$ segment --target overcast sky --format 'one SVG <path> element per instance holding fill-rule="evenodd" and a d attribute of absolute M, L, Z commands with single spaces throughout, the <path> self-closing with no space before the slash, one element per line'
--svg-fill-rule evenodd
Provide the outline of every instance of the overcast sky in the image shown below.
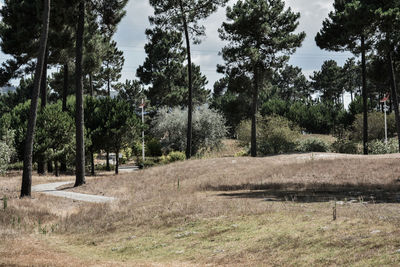
<path fill-rule="evenodd" d="M 301 14 L 300 24 L 297 31 L 305 31 L 307 35 L 306 39 L 303 44 L 291 58 L 290 64 L 301 67 L 304 73 L 307 77 L 316 70 L 320 69 L 323 62 L 328 59 L 335 59 L 341 66 L 351 54 L 347 53 L 336 53 L 320 50 L 316 45 L 314 39 L 316 34 L 322 26 L 322 22 L 327 16 L 332 7 L 333 0 L 286 0 L 286 6 L 290 6 L 293 10 Z M 144 33 L 146 28 L 150 27 L 148 20 L 149 16 L 153 15 L 153 9 L 149 4 L 149 0 L 130 0 L 127 7 L 127 14 L 121 23 L 114 39 L 118 42 L 119 47 L 124 53 L 126 59 L 121 80 L 134 79 L 137 67 L 142 64 L 145 58 L 144 45 L 147 41 L 146 37 Z M 206 35 L 200 45 L 196 45 L 192 47 L 193 53 L 193 61 L 201 66 L 201 70 L 207 77 L 209 81 L 208 88 L 212 89 L 214 82 L 221 77 L 216 71 L 216 65 L 223 62 L 218 54 L 223 45 L 218 36 L 217 30 L 225 19 L 225 8 L 221 8 L 203 22 L 206 29 Z M 232 5 L 235 1 L 231 0 L 228 5 Z"/>

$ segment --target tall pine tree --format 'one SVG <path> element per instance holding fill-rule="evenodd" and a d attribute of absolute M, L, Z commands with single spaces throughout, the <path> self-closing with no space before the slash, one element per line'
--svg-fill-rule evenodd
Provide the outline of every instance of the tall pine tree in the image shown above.
<path fill-rule="evenodd" d="M 220 30 L 220 38 L 229 44 L 223 48 L 222 55 L 228 71 L 233 68 L 241 71 L 252 80 L 252 85 L 251 89 L 252 101 L 251 154 L 252 157 L 257 157 L 256 118 L 259 93 L 263 88 L 266 77 L 271 78 L 274 70 L 283 66 L 289 60 L 289 55 L 295 52 L 296 48 L 300 46 L 305 37 L 305 32 L 294 33 L 299 23 L 298 20 L 301 14 L 292 12 L 291 8 L 285 9 L 285 2 L 281 0 L 246 0 L 239 1 L 232 7 L 227 7 L 227 14 L 228 22 L 224 22 Z"/>
<path fill-rule="evenodd" d="M 198 44 L 200 41 L 199 37 L 205 35 L 205 27 L 198 24 L 204 19 L 217 10 L 218 6 L 225 4 L 228 0 L 150 0 L 150 4 L 154 7 L 155 12 L 155 16 L 151 18 L 151 22 L 159 26 L 163 26 L 170 29 L 176 30 L 183 33 L 185 37 L 186 45 L 188 76 L 188 116 L 186 158 L 189 159 L 192 154 L 192 124 L 193 102 L 193 80 L 192 69 L 191 46 L 191 40 Z"/>
<path fill-rule="evenodd" d="M 323 27 L 317 35 L 315 39 L 317 44 L 320 48 L 335 51 L 350 51 L 355 54 L 361 54 L 362 70 L 362 82 L 363 112 L 364 116 L 363 123 L 363 142 L 364 154 L 368 154 L 368 97 L 366 71 L 366 53 L 370 48 L 370 42 L 374 30 L 371 27 L 374 21 L 374 16 L 368 1 L 354 0 L 349 1 L 335 0 L 334 5 L 334 9 L 323 23 Z"/>
<path fill-rule="evenodd" d="M 50 15 L 50 0 L 44 0 L 44 8 L 42 18 L 42 29 L 38 51 L 38 58 L 36 66 L 34 81 L 34 88 L 32 94 L 30 112 L 28 124 L 24 154 L 23 172 L 22 179 L 21 193 L 21 197 L 27 197 L 31 196 L 32 174 L 32 160 L 33 146 L 37 116 L 37 111 L 39 92 L 42 76 L 44 64 L 47 42 L 48 38 Z"/>

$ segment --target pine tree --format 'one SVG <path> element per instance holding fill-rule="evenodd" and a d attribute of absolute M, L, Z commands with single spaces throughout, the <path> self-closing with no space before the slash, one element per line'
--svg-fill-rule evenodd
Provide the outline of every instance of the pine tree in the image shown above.
<path fill-rule="evenodd" d="M 376 20 L 377 20 L 377 26 L 379 30 L 378 35 L 378 48 L 380 52 L 382 52 L 386 59 L 388 65 L 390 82 L 391 84 L 391 98 L 393 102 L 396 120 L 396 124 L 399 143 L 399 152 L 400 150 L 400 119 L 397 84 L 396 80 L 394 58 L 395 49 L 398 44 L 400 40 L 400 31 L 398 30 L 400 25 L 400 5 L 399 1 L 390 0 L 381 2 L 371 1 L 374 3 Z"/>
<path fill-rule="evenodd" d="M 76 127 L 76 176 L 75 187 L 80 186 L 86 183 L 85 178 L 85 156 L 84 133 L 84 119 L 83 96 L 83 72 L 82 68 L 83 64 L 83 43 L 84 35 L 85 13 L 85 0 L 81 0 L 79 4 L 79 9 L 77 25 L 76 42 L 76 65 L 75 69 L 76 75 L 76 115 L 75 119 Z"/>
<path fill-rule="evenodd" d="M 355 58 L 351 58 L 347 60 L 346 61 L 342 69 L 343 71 L 343 80 L 344 90 L 349 93 L 350 93 L 352 102 L 354 100 L 354 96 L 356 93 L 357 89 L 361 87 L 361 73 L 359 65 L 355 63 Z"/>
<path fill-rule="evenodd" d="M 310 84 L 307 79 L 303 74 L 301 68 L 292 66 L 291 65 L 287 65 L 283 68 L 274 74 L 273 84 L 277 87 L 279 97 L 287 101 L 307 100 L 311 97 L 311 93 Z"/>
<path fill-rule="evenodd" d="M 179 106 L 184 107 L 188 102 L 188 83 L 187 66 L 184 65 L 186 51 L 182 43 L 182 34 L 178 32 L 164 30 L 158 26 L 154 28 L 145 30 L 149 40 L 145 47 L 147 56 L 144 63 L 137 69 L 137 76 L 144 85 L 150 85 L 146 91 L 147 98 L 149 99 L 152 106 L 157 107 L 167 106 L 172 107 Z M 192 63 L 192 73 L 193 103 L 196 105 L 204 104 L 209 94 L 205 87 L 207 83 L 206 77 L 201 74 L 199 66 Z"/>
<path fill-rule="evenodd" d="M 363 140 L 364 154 L 368 154 L 368 97 L 366 71 L 366 53 L 369 49 L 371 44 L 373 29 L 371 26 L 374 22 L 374 16 L 371 12 L 371 7 L 367 1 L 353 0 L 349 1 L 335 0 L 334 5 L 334 9 L 323 23 L 323 27 L 317 35 L 315 39 L 318 46 L 323 49 L 338 51 L 350 51 L 355 54 L 361 53 L 362 71 L 362 83 L 363 109 L 364 117 L 363 121 L 364 125 L 363 134 Z"/>
<path fill-rule="evenodd" d="M 204 26 L 199 25 L 199 22 L 207 17 L 217 9 L 219 5 L 223 5 L 229 0 L 150 0 L 150 4 L 155 8 L 155 16 L 149 19 L 156 25 L 179 31 L 183 33 L 185 37 L 186 45 L 188 76 L 188 120 L 186 158 L 189 159 L 192 154 L 192 124 L 193 102 L 193 80 L 192 69 L 191 46 L 191 40 L 198 44 L 200 41 L 199 37 L 205 35 L 205 30 Z"/>
<path fill-rule="evenodd" d="M 40 39 L 40 45 L 38 51 L 38 58 L 36 66 L 34 82 L 34 87 L 32 95 L 30 113 L 29 118 L 26 138 L 26 142 L 24 154 L 24 163 L 22 180 L 21 193 L 21 197 L 27 197 L 31 196 L 32 174 L 32 161 L 33 145 L 35 132 L 35 128 L 37 117 L 37 109 L 40 85 L 41 83 L 41 76 L 43 72 L 44 62 L 47 43 L 49 29 L 50 11 L 50 0 L 44 0 L 44 8 L 42 22 L 42 31 Z"/>
<path fill-rule="evenodd" d="M 341 100 L 341 97 L 343 93 L 343 72 L 341 67 L 337 65 L 337 62 L 333 60 L 328 60 L 323 63 L 320 71 L 315 71 L 313 76 L 310 77 L 312 81 L 312 85 L 315 91 L 319 93 L 324 102 L 329 103 L 339 104 Z"/>
<path fill-rule="evenodd" d="M 106 95 L 111 97 L 111 88 L 113 87 L 113 83 L 117 82 L 121 78 L 121 74 L 122 70 L 125 60 L 123 54 L 123 52 L 119 50 L 115 41 L 111 40 L 112 41 L 104 40 L 106 41 L 105 45 L 103 61 L 100 70 L 99 76 L 101 83 L 106 84 Z"/>
<path fill-rule="evenodd" d="M 285 10 L 285 3 L 281 0 L 246 0 L 244 1 L 239 1 L 232 7 L 227 7 L 227 14 L 228 22 L 224 22 L 220 31 L 220 36 L 222 40 L 229 42 L 227 46 L 223 48 L 222 53 L 228 71 L 233 68 L 238 69 L 251 79 L 252 83 L 252 109 L 251 146 L 251 156 L 257 156 L 256 130 L 256 119 L 258 100 L 259 94 L 263 87 L 265 82 L 265 77 L 271 78 L 273 71 L 283 66 L 289 60 L 289 55 L 295 52 L 296 48 L 300 46 L 305 37 L 305 33 L 303 32 L 296 34 L 294 32 L 299 24 L 298 21 L 300 14 L 292 12 L 290 8 Z"/>

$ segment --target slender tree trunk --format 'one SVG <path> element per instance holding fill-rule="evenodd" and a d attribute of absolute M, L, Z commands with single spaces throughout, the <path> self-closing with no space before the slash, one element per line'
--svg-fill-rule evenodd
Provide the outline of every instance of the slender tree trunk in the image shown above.
<path fill-rule="evenodd" d="M 109 159 L 109 153 L 110 152 L 106 151 L 106 171 L 111 171 Z"/>
<path fill-rule="evenodd" d="M 95 174 L 95 168 L 94 157 L 94 153 L 92 149 L 90 153 L 91 159 L 91 175 L 94 176 Z"/>
<path fill-rule="evenodd" d="M 42 73 L 41 80 L 40 99 L 41 97 L 41 108 L 45 108 L 47 104 L 47 73 L 48 59 L 48 55 L 49 51 L 47 47 L 46 48 L 45 56 L 44 60 Z"/>
<path fill-rule="evenodd" d="M 67 100 L 69 85 L 69 67 L 67 62 L 65 65 L 64 63 L 64 82 L 63 86 L 62 103 L 62 110 L 63 112 L 67 112 Z M 64 174 L 67 170 L 66 160 L 64 156 L 61 161 L 60 171 Z"/>
<path fill-rule="evenodd" d="M 190 41 L 187 22 L 186 15 L 184 12 L 184 8 L 183 5 L 182 0 L 179 1 L 181 12 L 183 25 L 186 43 L 187 52 L 188 68 L 188 83 L 189 81 L 188 88 L 188 114 L 187 135 L 186 158 L 186 159 L 190 159 L 192 154 L 192 121 L 193 105 L 192 96 L 193 98 L 192 81 L 192 69 L 191 52 Z"/>
<path fill-rule="evenodd" d="M 116 163 L 115 170 L 115 174 L 118 174 L 119 172 L 119 149 L 117 149 L 116 152 Z"/>
<path fill-rule="evenodd" d="M 42 73 L 41 80 L 40 92 L 41 106 L 41 111 L 42 109 L 43 111 L 47 104 L 47 75 L 48 55 L 49 51 L 47 47 L 46 48 L 45 56 L 44 60 Z M 42 153 L 39 153 L 38 158 L 37 156 L 38 167 L 37 171 L 39 175 L 44 175 L 46 166 L 44 157 Z"/>
<path fill-rule="evenodd" d="M 363 35 L 361 38 L 362 62 L 362 87 L 363 107 L 363 149 L 364 155 L 368 155 L 368 96 L 366 80 L 366 53 L 365 42 L 365 38 Z"/>
<path fill-rule="evenodd" d="M 53 162 L 49 160 L 47 163 L 47 170 L 50 175 L 51 172 L 52 174 L 54 170 L 53 167 Z"/>
<path fill-rule="evenodd" d="M 56 161 L 54 162 L 55 166 L 55 176 L 58 177 L 59 177 L 59 168 L 58 161 Z"/>
<path fill-rule="evenodd" d="M 390 76 L 392 93 L 392 97 L 394 106 L 396 122 L 396 126 L 399 143 L 399 152 L 400 150 L 400 123 L 399 106 L 397 92 L 397 87 L 395 75 L 395 71 L 393 61 L 392 55 L 392 51 L 391 50 L 388 54 L 388 58 L 390 70 Z"/>
<path fill-rule="evenodd" d="M 65 113 L 67 110 L 67 101 L 69 85 L 69 66 L 68 64 L 64 64 L 64 80 L 63 87 L 62 104 L 62 109 Z"/>
<path fill-rule="evenodd" d="M 84 22 L 85 16 L 85 0 L 81 0 L 79 6 L 79 15 L 77 31 L 76 42 L 76 176 L 75 187 L 85 184 L 85 156 L 84 133 L 84 121 L 83 98 L 83 88 L 82 71 L 83 49 Z"/>
<path fill-rule="evenodd" d="M 40 175 L 44 175 L 45 173 L 45 164 L 44 159 L 42 155 L 37 155 L 37 173 Z"/>
<path fill-rule="evenodd" d="M 256 117 L 257 115 L 257 111 L 258 93 L 259 89 L 258 70 L 259 72 L 257 65 L 254 69 L 254 85 L 252 99 L 252 109 L 251 107 L 252 112 L 252 116 L 251 135 L 251 156 L 256 158 L 257 154 L 257 129 L 256 125 L 257 121 Z"/>
<path fill-rule="evenodd" d="M 34 82 L 34 86 L 32 94 L 31 104 L 26 137 L 25 144 L 24 157 L 23 170 L 21 192 L 21 197 L 31 197 L 32 173 L 32 160 L 33 146 L 37 116 L 37 111 L 39 92 L 40 87 L 41 83 L 41 77 L 43 69 L 44 62 L 48 37 L 49 24 L 50 14 L 50 0 L 44 0 L 43 24 L 41 33 L 39 50 L 37 63 L 35 71 Z"/>

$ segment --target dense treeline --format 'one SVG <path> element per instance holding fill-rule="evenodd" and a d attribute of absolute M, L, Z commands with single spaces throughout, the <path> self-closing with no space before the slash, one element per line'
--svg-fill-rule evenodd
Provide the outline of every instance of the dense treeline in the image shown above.
<path fill-rule="evenodd" d="M 219 29 L 219 35 L 225 45 L 220 53 L 224 63 L 216 67 L 222 78 L 213 85 L 213 91 L 209 90 L 206 76 L 201 73 L 200 67 L 192 62 L 191 47 L 200 42 L 206 31 L 201 21 L 226 4 L 226 0 L 192 0 L 188 1 L 152 0 L 154 15 L 149 18 L 151 27 L 145 31 L 149 42 L 144 47 L 146 59 L 136 72 L 137 80 L 120 81 L 125 56 L 113 39 L 119 23 L 125 15 L 127 0 L 95 1 L 38 0 L 34 1 L 6 1 L 0 10 L 2 21 L 0 28 L 0 49 L 11 57 L 0 67 L 0 85 L 7 85 L 11 79 L 19 79 L 19 85 L 16 92 L 0 96 L 1 147 L 5 152 L 0 162 L 24 161 L 24 185 L 21 195 L 30 195 L 32 162 L 40 173 L 53 172 L 57 173 L 75 169 L 77 186 L 85 183 L 85 168 L 90 166 L 90 173 L 95 173 L 95 154 L 105 153 L 109 171 L 109 153 L 116 153 L 117 172 L 120 151 L 128 149 L 139 157 L 140 151 L 139 132 L 145 130 L 147 143 L 146 154 L 157 155 L 178 151 L 184 152 L 187 159 L 201 151 L 220 146 L 224 134 L 248 141 L 250 156 L 271 153 L 281 153 L 285 150 L 271 145 L 275 138 L 298 136 L 292 132 L 336 135 L 341 143 L 363 141 L 363 153 L 368 153 L 368 142 L 382 137 L 380 130 L 376 130 L 379 116 L 375 111 L 384 111 L 379 100 L 391 93 L 388 103 L 391 121 L 390 136 L 400 136 L 399 116 L 397 95 L 398 79 L 397 69 L 400 59 L 398 49 L 400 5 L 397 1 L 334 1 L 334 10 L 328 15 L 315 39 L 319 48 L 334 51 L 349 51 L 355 55 L 341 66 L 334 60 L 326 60 L 319 70 L 307 78 L 300 68 L 289 64 L 290 57 L 302 44 L 306 33 L 297 31 L 301 14 L 294 12 L 281 0 L 241 0 L 226 8 L 226 20 Z M 138 115 L 143 100 L 147 111 L 143 126 Z M 350 108 L 345 107 L 345 98 L 351 98 Z M 294 147 L 290 141 L 286 147 Z"/>

